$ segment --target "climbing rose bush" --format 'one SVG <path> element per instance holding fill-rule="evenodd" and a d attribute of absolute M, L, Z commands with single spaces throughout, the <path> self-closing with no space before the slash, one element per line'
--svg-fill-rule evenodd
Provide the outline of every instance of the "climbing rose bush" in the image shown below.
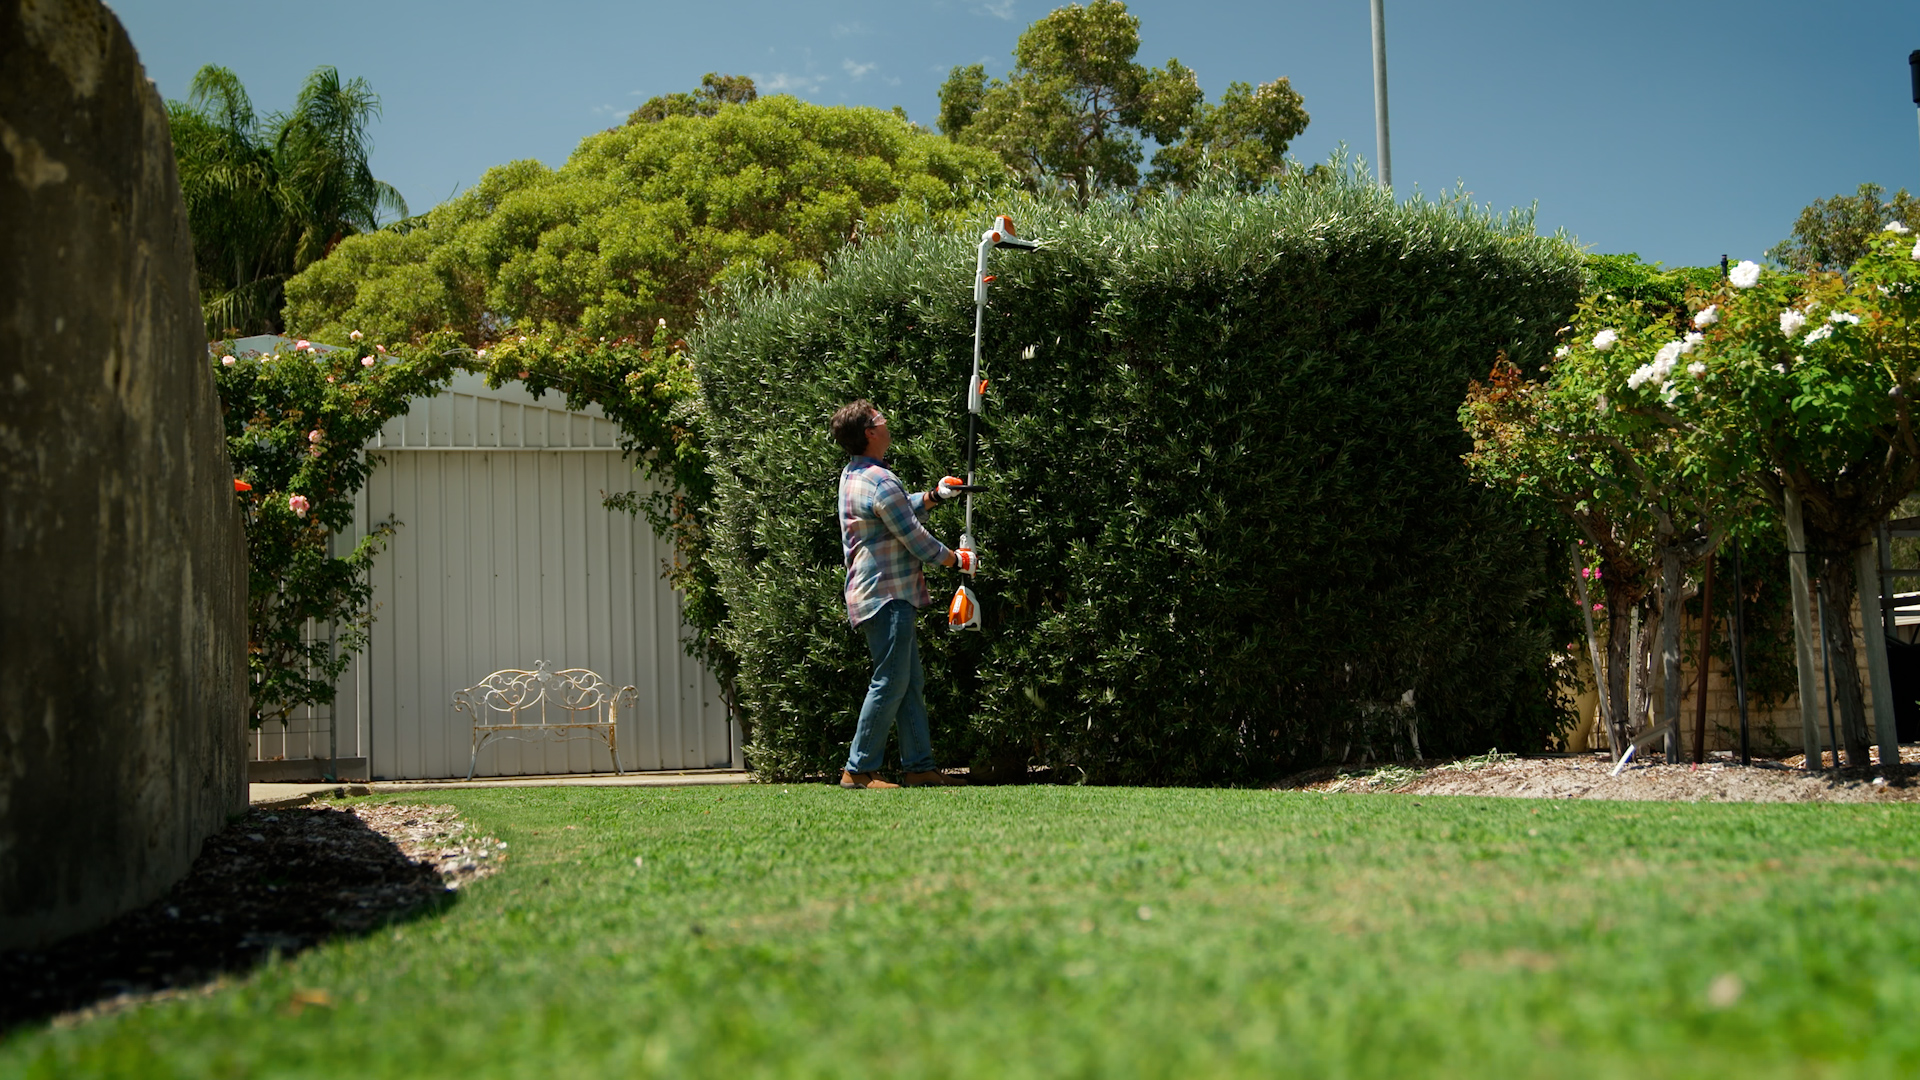
<path fill-rule="evenodd" d="M 285 720 L 294 708 L 333 701 L 335 683 L 353 654 L 365 646 L 371 618 L 368 568 L 396 524 L 378 523 L 346 552 L 336 551 L 335 534 L 353 525 L 354 497 L 375 464 L 360 450 L 388 419 L 405 412 L 411 399 L 443 389 L 464 352 L 455 341 L 433 340 L 406 349 L 407 357 L 357 348 L 323 351 L 303 339 L 287 350 L 238 356 L 230 343 L 215 343 L 212 371 L 223 408 L 229 456 L 236 472 L 234 496 L 243 513 L 249 553 L 248 601 L 250 720 L 255 727 L 268 720 Z M 331 643 L 325 627 L 337 627 Z"/>

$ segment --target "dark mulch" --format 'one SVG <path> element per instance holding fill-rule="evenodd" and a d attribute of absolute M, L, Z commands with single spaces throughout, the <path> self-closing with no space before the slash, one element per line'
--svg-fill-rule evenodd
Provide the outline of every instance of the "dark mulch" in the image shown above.
<path fill-rule="evenodd" d="M 501 855 L 492 839 L 465 838 L 450 808 L 368 804 L 347 810 L 318 805 L 273 811 L 254 810 L 206 842 L 190 873 L 161 899 L 101 927 L 41 950 L 0 952 L 0 1032 L 47 1019 L 78 1019 L 142 1001 L 207 990 L 278 955 L 291 955 L 335 936 L 363 934 L 387 923 L 441 909 L 463 881 L 488 871 Z"/>

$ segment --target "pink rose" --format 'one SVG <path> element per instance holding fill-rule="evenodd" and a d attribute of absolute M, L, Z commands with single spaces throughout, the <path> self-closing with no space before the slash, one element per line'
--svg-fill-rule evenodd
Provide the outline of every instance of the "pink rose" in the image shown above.
<path fill-rule="evenodd" d="M 308 499 L 302 495 L 295 494 L 290 497 L 288 503 L 290 509 L 302 518 L 306 517 L 310 507 Z"/>
<path fill-rule="evenodd" d="M 376 362 L 374 356 L 366 356 L 361 359 L 361 363 L 363 367 L 371 368 Z"/>
<path fill-rule="evenodd" d="M 323 436 L 322 432 L 318 429 L 314 429 L 308 433 L 308 442 L 317 444 L 322 440 Z"/>

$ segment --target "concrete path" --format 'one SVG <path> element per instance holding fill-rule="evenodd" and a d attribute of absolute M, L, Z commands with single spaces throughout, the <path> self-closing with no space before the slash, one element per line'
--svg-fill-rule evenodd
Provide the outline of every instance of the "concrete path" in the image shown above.
<path fill-rule="evenodd" d="M 352 782 L 250 783 L 250 804 L 258 809 L 304 805 L 317 799 L 378 794 L 402 794 L 437 790 L 542 787 L 668 787 L 747 783 L 752 774 L 741 770 L 702 770 L 696 771 L 631 773 L 624 775 L 553 775 L 452 780 Z"/>

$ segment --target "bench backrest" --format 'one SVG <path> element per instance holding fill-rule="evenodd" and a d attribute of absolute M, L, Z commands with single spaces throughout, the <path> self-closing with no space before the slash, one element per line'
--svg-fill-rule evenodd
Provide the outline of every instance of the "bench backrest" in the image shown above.
<path fill-rule="evenodd" d="M 543 659 L 533 670 L 503 669 L 492 673 L 473 686 L 454 693 L 455 710 L 467 713 L 476 725 L 501 722 L 490 717 L 495 713 L 511 714 L 513 724 L 546 724 L 548 705 L 564 711 L 555 723 L 578 723 L 580 712 L 605 710 L 608 723 L 616 719 L 620 710 L 631 710 L 637 706 L 637 688 L 630 686 L 615 688 L 596 672 L 582 668 L 555 670 Z M 538 719 L 529 714 L 538 711 Z"/>

